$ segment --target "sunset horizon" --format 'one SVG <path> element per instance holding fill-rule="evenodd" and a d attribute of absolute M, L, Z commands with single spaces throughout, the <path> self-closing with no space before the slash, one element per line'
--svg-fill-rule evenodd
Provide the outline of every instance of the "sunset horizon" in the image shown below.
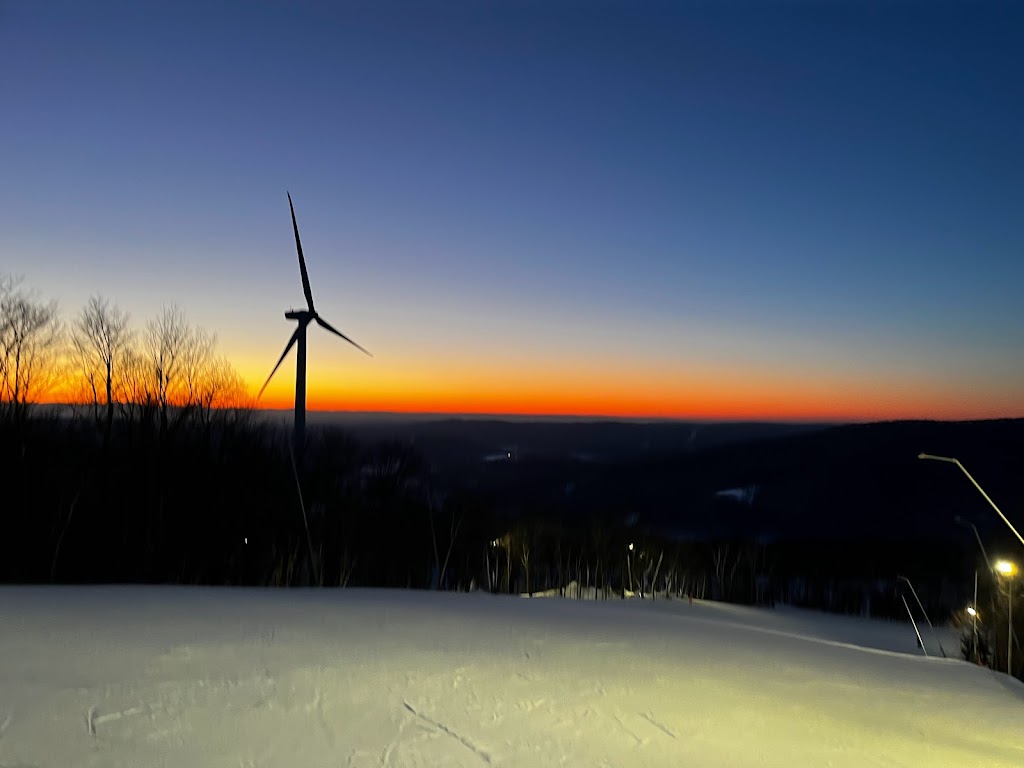
<path fill-rule="evenodd" d="M 283 313 L 307 306 L 309 289 L 320 318 L 374 355 L 368 358 L 308 319 L 307 408 L 314 410 L 592 415 L 618 417 L 851 421 L 1020 417 L 1024 414 L 1024 336 L 1020 137 L 1024 130 L 1019 71 L 1007 66 L 1015 38 L 996 15 L 938 8 L 923 21 L 912 9 L 802 8 L 734 15 L 708 7 L 498 7 L 489 12 L 456 3 L 448 16 L 401 3 L 212 13 L 186 3 L 166 13 L 114 1 L 91 13 L 72 3 L 54 16 L 20 4 L 0 29 L 0 59 L 46 61 L 12 81 L 0 136 L 12 150 L 0 196 L 0 274 L 24 276 L 22 288 L 56 304 L 67 327 L 94 293 L 125 313 L 137 335 L 167 306 L 218 339 L 217 349 L 255 396 L 297 328 Z M 260 407 L 292 407 L 296 351 L 292 349 L 262 396 Z M 297 260 L 289 193 L 309 274 L 305 288 Z"/>
<path fill-rule="evenodd" d="M 366 360 L 326 334 L 310 332 L 306 411 L 323 412 L 490 416 L 724 422 L 733 421 L 855 423 L 902 420 L 964 421 L 1024 418 L 1024 407 L 1012 381 L 994 387 L 973 371 L 943 378 L 892 372 L 877 380 L 823 369 L 812 376 L 792 376 L 767 363 L 756 368 L 725 362 L 690 369 L 677 365 L 670 371 L 656 364 L 606 372 L 593 363 L 546 361 L 542 370 L 530 370 L 493 361 L 486 367 L 464 366 L 447 372 L 426 361 L 398 361 L 379 356 Z M 268 411 L 290 411 L 294 408 L 295 350 L 289 351 L 260 399 L 255 398 L 275 362 L 272 355 L 263 363 L 248 358 L 236 363 L 220 341 L 217 329 L 200 327 L 174 303 L 165 306 L 179 311 L 190 330 L 207 335 L 215 344 L 213 352 L 239 375 L 242 388 L 237 405 Z M 80 372 L 67 360 L 65 379 L 54 382 L 37 396 L 40 403 L 84 404 L 90 399 L 81 392 Z M 147 328 L 131 322 L 131 338 L 140 345 Z M 78 315 L 61 311 L 58 315 L 66 328 L 74 324 Z M 46 293 L 24 283 L 20 287 L 44 302 Z M 290 323 L 281 322 L 281 341 L 287 341 Z"/>
<path fill-rule="evenodd" d="M 938 408 L 907 403 L 901 408 L 898 402 L 886 408 L 875 407 L 858 408 L 852 403 L 837 403 L 830 408 L 820 399 L 800 399 L 786 407 L 784 392 L 776 408 L 759 407 L 757 398 L 729 400 L 710 398 L 702 402 L 691 393 L 634 407 L 624 406 L 628 399 L 580 397 L 578 392 L 567 391 L 560 397 L 537 397 L 518 401 L 495 394 L 456 391 L 442 397 L 415 397 L 402 400 L 365 392 L 331 395 L 332 388 L 313 386 L 307 394 L 306 409 L 307 414 L 334 414 L 453 418 L 465 417 L 486 418 L 597 420 L 700 422 L 705 423 L 746 422 L 824 424 L 850 424 L 895 421 L 985 421 L 1024 418 L 1024 410 L 989 402 L 986 407 L 965 407 L 954 402 L 940 403 Z M 254 398 L 224 408 L 244 407 L 261 412 L 291 414 L 294 410 L 294 397 L 286 389 L 295 382 L 293 368 L 282 378 L 292 377 L 288 384 L 269 388 L 262 398 L 255 400 L 256 387 L 247 386 L 248 397 Z M 68 389 L 57 386 L 39 399 L 41 403 L 86 406 L 92 401 L 70 395 Z M 801 408 L 800 403 L 818 402 L 818 408 Z"/>

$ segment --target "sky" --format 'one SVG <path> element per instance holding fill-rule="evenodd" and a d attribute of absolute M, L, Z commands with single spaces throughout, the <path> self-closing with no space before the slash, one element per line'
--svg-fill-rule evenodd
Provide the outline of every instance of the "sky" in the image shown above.
<path fill-rule="evenodd" d="M 703 3 L 513 2 L 33 2 L 0 2 L 0 272 L 18 275 L 71 319 L 94 292 L 129 312 L 136 328 L 173 303 L 211 333 L 255 394 L 295 329 L 282 313 L 304 304 L 285 192 L 294 200 L 316 307 L 325 319 L 375 354 L 371 359 L 314 326 L 309 331 L 310 409 L 786 420 L 950 419 L 1024 416 L 1024 11 L 1010 3 L 740 2 Z M 266 407 L 292 406 L 294 352 L 262 396 Z"/>

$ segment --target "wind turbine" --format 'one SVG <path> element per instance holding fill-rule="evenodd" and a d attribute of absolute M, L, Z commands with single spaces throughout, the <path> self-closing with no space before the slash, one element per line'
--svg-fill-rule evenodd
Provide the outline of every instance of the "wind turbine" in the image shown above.
<path fill-rule="evenodd" d="M 286 319 L 294 320 L 299 324 L 256 398 L 259 399 L 292 347 L 297 344 L 296 379 L 294 405 L 294 437 L 296 453 L 300 453 L 304 443 L 305 420 L 306 370 L 306 331 L 309 324 L 314 321 L 322 328 L 346 341 L 367 355 L 372 357 L 371 353 L 325 321 L 315 310 L 308 275 L 304 258 L 292 200 L 289 192 L 288 197 L 303 289 L 307 304 L 307 310 L 289 310 L 285 315 Z"/>

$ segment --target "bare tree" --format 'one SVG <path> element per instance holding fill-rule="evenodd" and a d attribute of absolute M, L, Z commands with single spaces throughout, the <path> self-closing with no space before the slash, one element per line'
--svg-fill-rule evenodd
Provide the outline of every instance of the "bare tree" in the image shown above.
<path fill-rule="evenodd" d="M 128 326 L 128 315 L 100 296 L 95 294 L 81 311 L 72 331 L 72 341 L 81 374 L 93 397 L 94 413 L 98 411 L 99 398 L 98 391 L 102 386 L 105 396 L 106 415 L 104 437 L 109 441 L 113 425 L 115 368 L 123 359 L 131 338 Z"/>
<path fill-rule="evenodd" d="M 712 552 L 712 557 L 714 572 L 714 577 L 713 598 L 718 600 L 727 599 L 725 596 L 725 574 L 726 568 L 729 558 L 729 546 L 726 544 L 721 546 L 717 546 Z"/>
<path fill-rule="evenodd" d="M 179 307 L 172 306 L 164 308 L 160 315 L 150 321 L 146 329 L 145 350 L 152 373 L 154 388 L 153 394 L 160 413 L 160 432 L 165 435 L 168 424 L 168 408 L 174 402 L 180 383 L 185 354 L 193 333 Z"/>
<path fill-rule="evenodd" d="M 140 368 L 137 359 L 128 349 L 126 359 L 122 366 L 124 374 L 120 383 L 126 401 L 142 407 L 152 405 L 158 408 L 161 434 L 167 431 L 170 408 L 180 408 L 180 418 L 191 418 L 209 426 L 215 410 L 224 408 L 245 409 L 251 403 L 244 381 L 226 358 L 217 352 L 217 338 L 203 329 L 190 325 L 180 309 L 172 306 L 166 309 L 148 324 L 144 337 L 142 359 L 144 366 Z"/>
<path fill-rule="evenodd" d="M 434 512 L 436 507 L 445 507 L 444 501 L 439 499 L 439 495 L 432 488 L 428 487 L 426 493 L 426 502 L 432 542 L 436 574 L 435 589 L 443 589 L 448 565 L 456 540 L 461 522 L 461 516 L 457 516 L 455 506 L 449 503 L 450 511 L 450 521 L 447 538 L 448 543 L 443 563 L 440 557 L 438 543 L 438 539 L 434 521 Z"/>
<path fill-rule="evenodd" d="M 0 280 L 0 403 L 7 403 L 16 421 L 23 418 L 28 404 L 52 387 L 59 378 L 59 348 L 61 331 L 56 302 L 45 303 L 30 294 L 18 289 L 18 281 L 8 277 Z"/>
<path fill-rule="evenodd" d="M 216 337 L 199 328 L 188 330 L 181 354 L 181 385 L 178 404 L 187 408 L 201 407 L 209 390 L 210 376 L 214 363 L 214 351 L 216 344 Z"/>
<path fill-rule="evenodd" d="M 202 368 L 194 374 L 189 387 L 191 404 L 197 408 L 200 420 L 205 426 L 210 424 L 215 410 L 229 408 L 238 409 L 246 407 L 249 403 L 245 382 L 224 355 L 216 355 L 211 352 L 206 357 Z"/>
<path fill-rule="evenodd" d="M 531 557 L 531 550 L 530 529 L 525 526 L 521 526 L 517 532 L 517 539 L 520 562 L 524 570 L 525 578 L 525 593 L 531 594 L 530 572 Z"/>
<path fill-rule="evenodd" d="M 594 577 L 595 597 L 599 594 L 607 598 L 607 588 L 608 578 L 606 560 L 609 543 L 609 536 L 604 524 L 600 519 L 596 519 L 591 523 L 589 544 L 594 561 Z"/>
<path fill-rule="evenodd" d="M 734 590 L 734 585 L 736 573 L 743 559 L 743 550 L 739 548 L 732 550 L 730 543 L 726 543 L 716 546 L 712 553 L 712 557 L 714 569 L 714 581 L 713 590 L 718 589 L 717 593 L 713 593 L 713 598 L 726 601 L 731 601 L 735 599 Z"/>
<path fill-rule="evenodd" d="M 512 588 L 512 565 L 516 558 L 517 554 L 517 541 L 516 534 L 514 529 L 510 529 L 492 542 L 496 553 L 500 551 L 504 556 L 504 591 L 511 594 Z"/>
<path fill-rule="evenodd" d="M 12 276 L 0 275 L 0 404 L 2 404 L 7 396 L 8 371 L 9 367 L 12 330 L 12 320 L 11 316 L 12 310 L 13 295 L 17 282 Z"/>
<path fill-rule="evenodd" d="M 143 408 L 155 406 L 155 396 L 149 364 L 144 355 L 132 346 L 127 346 L 122 353 L 121 358 L 116 367 L 117 375 L 115 381 L 116 392 L 115 399 L 121 406 L 123 418 L 133 422 L 141 413 Z"/>
<path fill-rule="evenodd" d="M 212 366 L 208 385 L 205 390 L 207 399 L 207 409 L 213 408 L 247 409 L 253 407 L 253 399 L 243 378 L 224 356 L 218 356 Z"/>

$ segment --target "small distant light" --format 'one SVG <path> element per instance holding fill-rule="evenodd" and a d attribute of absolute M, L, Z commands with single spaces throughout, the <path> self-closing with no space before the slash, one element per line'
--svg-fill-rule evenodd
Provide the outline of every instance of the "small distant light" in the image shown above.
<path fill-rule="evenodd" d="M 632 543 L 631 542 L 628 546 L 629 551 L 633 551 L 634 549 L 634 544 Z"/>
<path fill-rule="evenodd" d="M 507 455 L 508 458 L 511 458 L 511 452 L 508 452 Z"/>
<path fill-rule="evenodd" d="M 977 615 L 977 613 L 976 609 L 972 606 L 968 606 L 966 610 L 969 615 L 973 617 Z"/>
<path fill-rule="evenodd" d="M 246 536 L 243 540 L 246 545 L 248 542 L 248 540 Z"/>

